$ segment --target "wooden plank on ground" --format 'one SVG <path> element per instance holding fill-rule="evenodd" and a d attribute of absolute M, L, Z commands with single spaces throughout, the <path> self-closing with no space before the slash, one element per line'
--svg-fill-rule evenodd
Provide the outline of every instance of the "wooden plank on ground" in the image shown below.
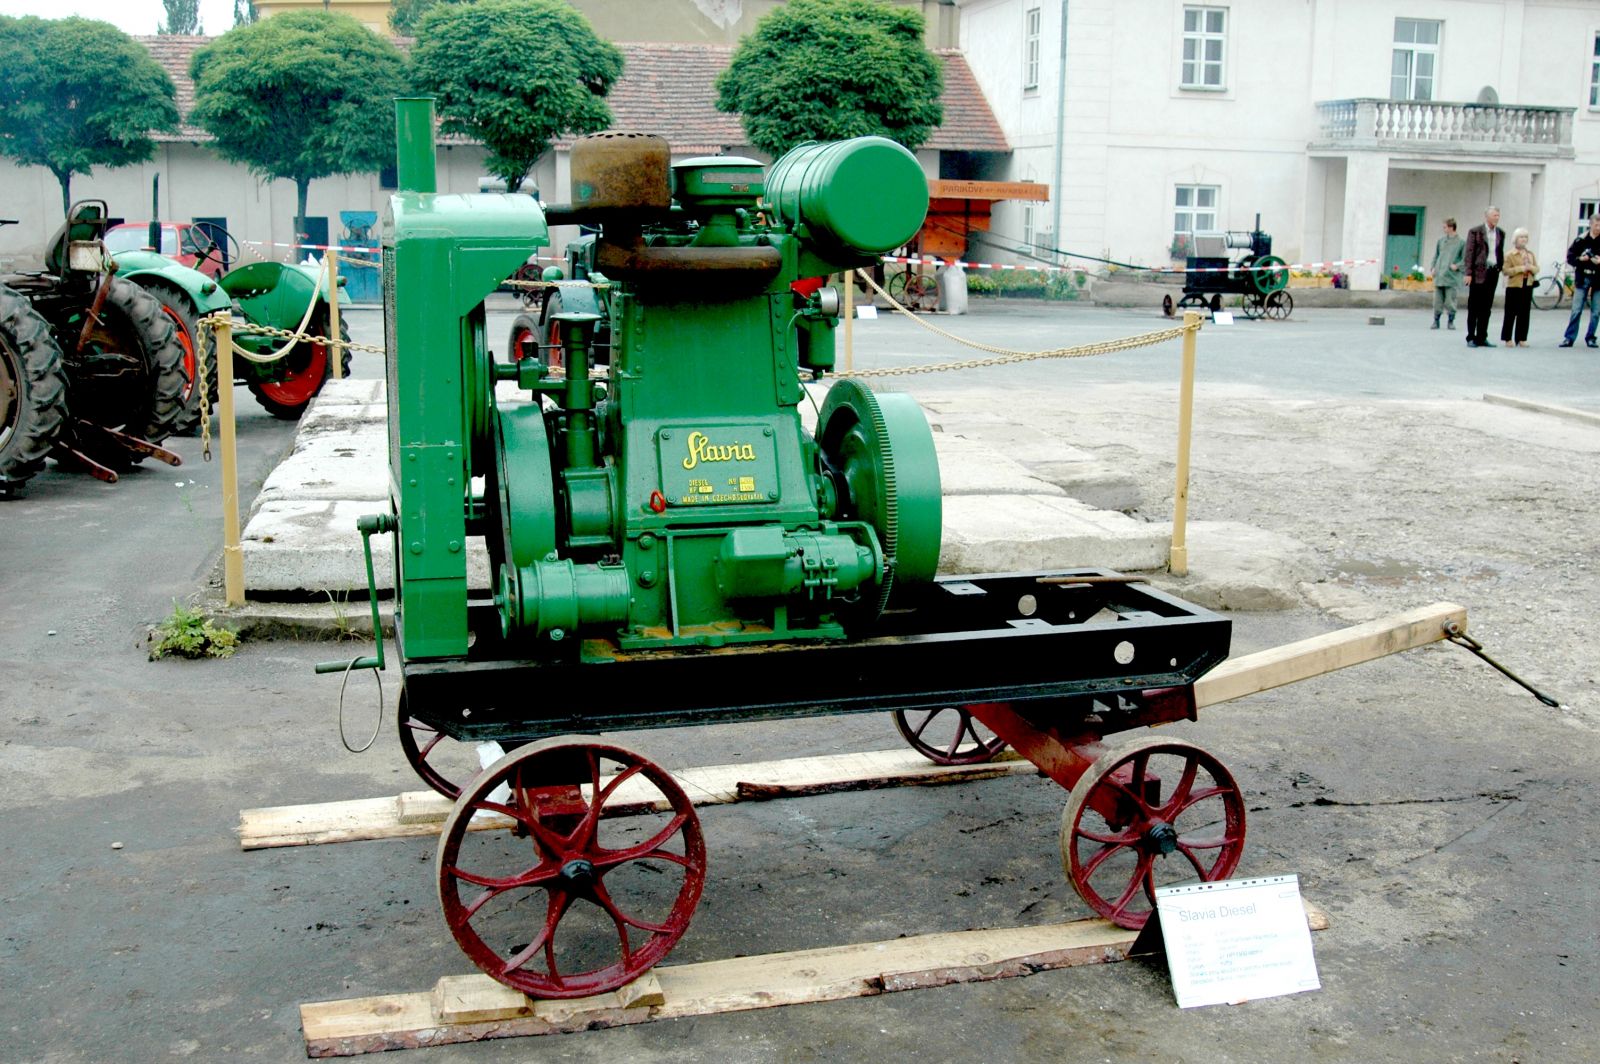
<path fill-rule="evenodd" d="M 1229 701 L 1440 641 L 1445 638 L 1444 624 L 1453 620 L 1465 631 L 1467 609 L 1453 603 L 1439 602 L 1428 606 L 1223 662 L 1195 684 L 1196 705 L 1203 707 Z"/>
<path fill-rule="evenodd" d="M 1039 971 L 1124 960 L 1137 934 L 1097 919 L 1042 926 L 931 934 L 885 941 L 660 967 L 618 992 L 578 1001 L 530 1001 L 481 975 L 450 977 L 432 991 L 303 1004 L 301 1014 L 307 1054 L 317 1058 L 504 1038 L 572 1032 L 666 1019 L 835 1000 L 960 983 L 1031 975 Z M 1309 927 L 1321 931 L 1329 925 L 1325 913 L 1306 902 Z M 446 1001 L 466 1020 L 454 1022 L 439 1014 L 438 1001 Z"/>
<path fill-rule="evenodd" d="M 950 783 L 1036 772 L 1035 767 L 1009 751 L 989 763 L 959 766 L 936 766 L 909 749 L 822 756 L 686 769 L 673 775 L 696 806 L 849 790 Z M 242 850 L 401 837 L 437 835 L 451 808 L 450 801 L 430 790 L 380 798 L 242 810 L 239 831 Z M 472 823 L 475 830 L 509 826 L 505 818 L 481 816 Z M 630 786 L 641 786 L 641 798 L 649 784 L 629 780 L 615 795 L 618 806 L 627 806 Z"/>
<path fill-rule="evenodd" d="M 696 806 L 848 790 L 963 782 L 1037 771 L 1010 751 L 986 765 L 937 766 L 906 749 L 686 769 L 674 775 Z M 1196 703 L 1203 708 L 1442 640 L 1446 623 L 1454 621 L 1465 631 L 1466 608 L 1442 601 L 1429 606 L 1226 661 L 1195 684 Z M 429 790 L 382 798 L 243 810 L 239 829 L 241 849 L 254 849 L 437 834 L 452 804 Z M 480 816 L 473 824 L 475 829 L 502 828 L 510 823 L 503 818 Z M 632 780 L 618 791 L 617 800 L 625 806 L 630 787 L 648 785 Z"/>

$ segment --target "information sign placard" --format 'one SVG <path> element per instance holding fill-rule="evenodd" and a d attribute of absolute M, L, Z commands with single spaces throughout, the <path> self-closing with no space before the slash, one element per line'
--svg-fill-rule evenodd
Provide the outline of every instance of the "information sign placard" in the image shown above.
<path fill-rule="evenodd" d="M 1297 875 L 1277 876 L 1175 885 L 1156 889 L 1157 912 L 1178 1006 L 1185 1008 L 1258 999 L 1320 989 L 1307 917 L 1300 896 Z"/>

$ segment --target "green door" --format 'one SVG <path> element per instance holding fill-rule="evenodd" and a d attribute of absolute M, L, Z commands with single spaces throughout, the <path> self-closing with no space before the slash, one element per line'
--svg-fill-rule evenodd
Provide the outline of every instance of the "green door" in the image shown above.
<path fill-rule="evenodd" d="M 1403 276 L 1418 265 L 1427 270 L 1428 263 L 1422 262 L 1423 244 L 1423 220 L 1425 208 L 1418 206 L 1389 206 L 1387 220 L 1384 271 L 1387 278 L 1397 266 Z"/>

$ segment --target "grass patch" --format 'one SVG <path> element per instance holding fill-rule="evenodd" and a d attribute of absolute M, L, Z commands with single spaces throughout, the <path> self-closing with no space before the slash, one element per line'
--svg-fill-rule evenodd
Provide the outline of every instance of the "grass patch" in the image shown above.
<path fill-rule="evenodd" d="M 169 657 L 196 659 L 208 657 L 225 658 L 234 654 L 239 645 L 239 637 L 233 630 L 216 627 L 205 614 L 175 603 L 172 614 L 149 632 L 149 659 L 154 660 Z"/>

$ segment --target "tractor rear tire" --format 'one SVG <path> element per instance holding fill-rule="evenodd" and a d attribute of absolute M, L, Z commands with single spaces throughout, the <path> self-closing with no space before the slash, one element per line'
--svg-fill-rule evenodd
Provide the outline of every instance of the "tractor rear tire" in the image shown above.
<path fill-rule="evenodd" d="M 332 362 L 325 345 L 302 341 L 284 357 L 289 364 L 287 375 L 281 379 L 256 382 L 247 380 L 247 386 L 261 407 L 274 417 L 283 420 L 299 420 L 313 399 L 332 376 Z M 328 309 L 324 304 L 313 313 L 307 325 L 309 335 L 327 335 Z M 351 352 L 346 346 L 342 351 L 342 377 L 350 376 Z M 341 317 L 339 339 L 349 341 L 349 329 Z"/>
<path fill-rule="evenodd" d="M 164 311 L 172 321 L 184 350 L 183 368 L 185 381 L 183 410 L 173 429 L 175 435 L 193 436 L 198 434 L 202 410 L 197 375 L 200 370 L 200 359 L 204 358 L 204 373 L 207 386 L 207 409 L 213 408 L 218 399 L 217 363 L 214 332 L 207 330 L 202 334 L 198 326 L 198 313 L 186 294 L 171 286 L 152 283 L 146 288 L 162 305 Z"/>
<path fill-rule="evenodd" d="M 121 377 L 75 377 L 70 359 L 68 365 L 69 406 L 73 415 L 152 443 L 159 443 L 172 433 L 183 411 L 186 380 L 183 371 L 184 350 L 173 323 L 157 298 L 129 279 L 113 278 L 105 304 L 105 319 L 117 342 L 133 340 L 143 367 L 140 394 L 124 396 L 119 393 L 126 388 Z M 79 392 L 84 389 L 92 400 L 80 409 Z M 137 463 L 144 456 L 130 458 Z"/>
<path fill-rule="evenodd" d="M 61 354 L 48 325 L 24 295 L 0 285 L 0 488 L 16 488 L 40 471 L 62 427 L 66 413 L 66 387 Z"/>

